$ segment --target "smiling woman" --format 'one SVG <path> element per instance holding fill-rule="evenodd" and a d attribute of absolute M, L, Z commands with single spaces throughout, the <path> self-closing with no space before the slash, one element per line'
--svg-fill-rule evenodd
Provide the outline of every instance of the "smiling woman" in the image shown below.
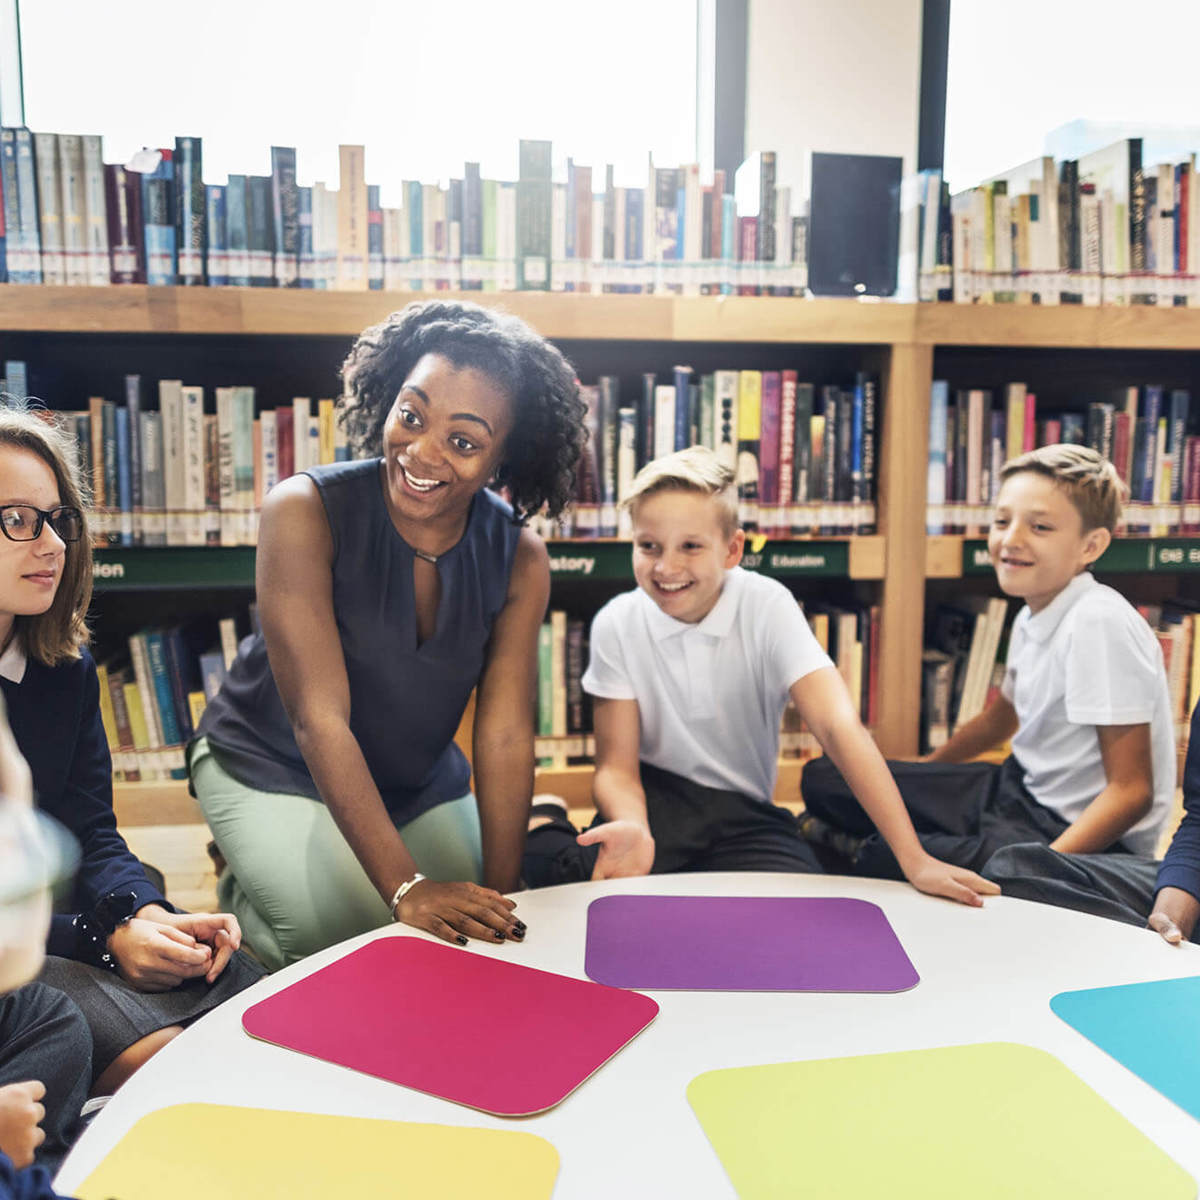
<path fill-rule="evenodd" d="M 549 569 L 545 545 L 521 524 L 534 511 L 556 515 L 569 500 L 584 436 L 584 410 L 572 369 L 558 351 L 521 322 L 470 304 L 431 302 L 409 306 L 361 335 L 344 365 L 343 421 L 362 459 L 310 470 L 278 485 L 264 502 L 257 554 L 257 587 L 263 634 L 245 641 L 221 691 L 207 709 L 188 756 L 194 789 L 228 865 L 218 880 L 218 895 L 242 920 L 254 951 L 274 968 L 394 918 L 463 945 L 470 937 L 519 941 L 525 930 L 502 893 L 516 888 L 533 776 L 533 703 L 537 633 L 548 599 Z M 475 687 L 474 795 L 470 790 L 471 769 L 452 739 Z M 503 485 L 509 504 L 487 488 L 489 482 Z"/>

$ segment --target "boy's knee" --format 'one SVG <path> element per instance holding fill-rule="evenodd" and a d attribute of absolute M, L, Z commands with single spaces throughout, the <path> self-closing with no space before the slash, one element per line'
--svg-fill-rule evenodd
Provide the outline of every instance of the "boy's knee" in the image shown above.
<path fill-rule="evenodd" d="M 1063 857 L 1043 843 L 1019 843 L 1002 847 L 991 854 L 980 873 L 986 878 L 1001 885 L 1016 879 L 1032 877 L 1039 878 L 1050 877 Z"/>

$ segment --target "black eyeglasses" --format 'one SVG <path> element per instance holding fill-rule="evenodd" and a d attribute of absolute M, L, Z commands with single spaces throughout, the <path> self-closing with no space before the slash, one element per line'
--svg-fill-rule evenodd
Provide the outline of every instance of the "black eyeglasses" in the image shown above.
<path fill-rule="evenodd" d="M 40 536 L 44 524 L 48 522 L 52 530 L 65 542 L 75 542 L 82 536 L 83 522 L 80 510 L 71 506 L 60 506 L 48 511 L 26 504 L 0 505 L 0 531 L 11 541 L 34 541 Z"/>

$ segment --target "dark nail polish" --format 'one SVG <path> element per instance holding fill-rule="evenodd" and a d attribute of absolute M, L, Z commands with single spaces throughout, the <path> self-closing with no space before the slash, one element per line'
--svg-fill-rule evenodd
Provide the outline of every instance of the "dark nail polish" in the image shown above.
<path fill-rule="evenodd" d="M 523 940 L 526 932 L 524 928 L 515 928 L 511 932 L 509 936 L 516 940 Z"/>
<path fill-rule="evenodd" d="M 505 940 L 505 934 L 500 931 L 494 931 L 494 935 L 497 940 L 501 941 Z"/>
<path fill-rule="evenodd" d="M 527 931 L 527 926 L 523 921 L 517 920 L 515 924 L 516 929 L 523 933 Z"/>
<path fill-rule="evenodd" d="M 456 940 L 460 945 L 465 946 L 468 944 L 468 940 L 466 936 L 460 934 L 456 936 Z"/>

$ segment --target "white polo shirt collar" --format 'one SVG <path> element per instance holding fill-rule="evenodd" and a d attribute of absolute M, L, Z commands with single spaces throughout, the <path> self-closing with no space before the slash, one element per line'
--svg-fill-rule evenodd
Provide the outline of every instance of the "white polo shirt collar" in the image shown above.
<path fill-rule="evenodd" d="M 1090 571 L 1084 570 L 1071 581 L 1047 606 L 1037 613 L 1031 613 L 1026 624 L 1027 635 L 1033 640 L 1043 644 L 1049 640 L 1067 613 L 1085 592 L 1096 585 L 1096 580 Z"/>
<path fill-rule="evenodd" d="M 726 571 L 725 580 L 717 600 L 710 612 L 699 622 L 693 623 L 679 621 L 663 612 L 650 596 L 639 588 L 639 593 L 648 609 L 648 625 L 650 633 L 657 642 L 692 631 L 696 631 L 715 638 L 722 638 L 728 635 L 733 626 L 737 611 L 737 596 L 743 576 L 742 568 L 735 567 Z"/>
<path fill-rule="evenodd" d="M 14 637 L 7 648 L 0 656 L 0 676 L 16 684 L 21 684 L 26 669 L 27 659 L 25 652 L 18 637 Z"/>

